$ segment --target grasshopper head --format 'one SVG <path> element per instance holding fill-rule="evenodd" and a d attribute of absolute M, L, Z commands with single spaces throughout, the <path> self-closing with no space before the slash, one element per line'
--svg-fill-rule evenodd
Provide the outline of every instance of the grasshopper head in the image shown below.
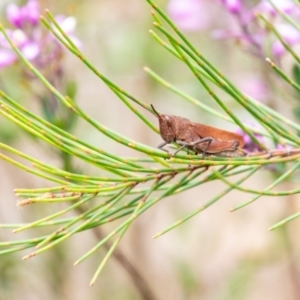
<path fill-rule="evenodd" d="M 170 143 L 176 140 L 176 129 L 174 117 L 169 115 L 159 114 L 154 108 L 152 104 L 151 106 L 152 108 L 159 121 L 160 134 L 164 141 L 165 141 Z"/>
<path fill-rule="evenodd" d="M 170 143 L 175 141 L 176 139 L 176 131 L 175 124 L 173 118 L 173 116 L 167 115 L 160 115 L 159 120 L 160 133 L 163 140 Z"/>

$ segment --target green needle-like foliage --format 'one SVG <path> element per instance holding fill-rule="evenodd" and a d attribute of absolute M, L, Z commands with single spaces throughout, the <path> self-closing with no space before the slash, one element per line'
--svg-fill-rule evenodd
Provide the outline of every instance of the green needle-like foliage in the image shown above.
<path fill-rule="evenodd" d="M 154 29 L 150 31 L 152 37 L 170 53 L 186 65 L 198 81 L 222 109 L 222 114 L 180 90 L 148 68 L 144 70 L 156 81 L 171 91 L 203 110 L 227 121 L 236 123 L 263 149 L 268 149 L 254 134 L 258 133 L 273 141 L 294 147 L 294 151 L 278 151 L 264 152 L 244 157 L 229 158 L 209 156 L 204 159 L 200 156 L 180 153 L 174 157 L 170 157 L 166 152 L 131 139 L 112 130 L 90 117 L 74 100 L 58 91 L 24 56 L 14 44 L 1 25 L 0 29 L 21 60 L 35 75 L 46 88 L 60 101 L 60 105 L 64 106 L 114 142 L 131 148 L 133 154 L 139 152 L 143 154 L 142 158 L 121 157 L 87 143 L 43 119 L 27 109 L 0 89 L 0 114 L 51 147 L 103 170 L 110 175 L 102 176 L 90 176 L 50 165 L 4 144 L 0 144 L 0 148 L 33 164 L 29 167 L 0 152 L 0 157 L 15 165 L 19 168 L 55 183 L 54 187 L 34 189 L 16 189 L 15 193 L 20 199 L 18 205 L 67 202 L 67 208 L 28 224 L 1 224 L 0 228 L 13 228 L 14 232 L 43 227 L 49 228 L 49 234 L 32 239 L 0 243 L 0 255 L 35 247 L 34 251 L 22 258 L 27 259 L 47 251 L 77 233 L 110 223 L 115 223 L 115 229 L 85 254 L 75 262 L 76 266 L 113 238 L 113 243 L 100 264 L 91 282 L 93 284 L 134 220 L 157 203 L 165 198 L 212 181 L 221 181 L 229 186 L 203 205 L 155 236 L 160 236 L 187 221 L 221 199 L 226 194 L 236 189 L 256 196 L 232 210 L 243 207 L 264 195 L 281 196 L 299 193 L 299 189 L 275 192 L 271 190 L 277 185 L 290 177 L 299 167 L 299 152 L 300 139 L 296 132 L 300 130 L 299 125 L 244 94 L 211 62 L 182 34 L 166 14 L 151 0 L 146 1 L 153 7 Z M 101 73 L 62 30 L 48 10 L 45 16 L 41 18 L 46 27 L 52 32 L 69 51 L 77 57 L 101 80 L 110 88 L 112 92 L 152 130 L 159 133 L 158 128 L 147 117 L 150 106 L 129 93 Z M 242 188 L 241 184 L 269 164 L 285 164 L 285 171 L 272 184 L 262 190 Z M 225 92 L 260 123 L 265 130 L 259 130 L 246 125 L 229 109 L 220 96 L 220 91 Z M 300 90 L 299 86 L 278 67 L 269 60 L 273 68 L 287 83 Z M 73 217 L 63 217 L 67 213 L 80 207 L 85 208 L 84 212 Z M 270 228 L 274 229 L 300 216 L 298 213 Z M 279 35 L 272 26 L 260 16 L 274 34 Z M 298 63 L 298 58 L 289 46 L 283 42 Z M 242 176 L 233 183 L 230 178 L 236 175 Z"/>

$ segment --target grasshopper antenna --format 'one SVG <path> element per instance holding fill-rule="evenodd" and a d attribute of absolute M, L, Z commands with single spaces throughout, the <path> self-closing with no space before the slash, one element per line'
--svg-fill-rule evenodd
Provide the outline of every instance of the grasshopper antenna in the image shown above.
<path fill-rule="evenodd" d="M 151 107 L 153 111 L 152 112 L 153 116 L 154 114 L 159 120 L 161 117 L 159 113 L 158 113 L 152 104 L 150 104 Z"/>
<path fill-rule="evenodd" d="M 135 102 L 151 113 L 158 118 L 160 118 L 160 117 L 159 113 L 155 110 L 152 104 L 150 105 L 152 109 L 152 110 L 146 105 L 143 103 L 137 102 L 139 101 L 133 101 Z"/>

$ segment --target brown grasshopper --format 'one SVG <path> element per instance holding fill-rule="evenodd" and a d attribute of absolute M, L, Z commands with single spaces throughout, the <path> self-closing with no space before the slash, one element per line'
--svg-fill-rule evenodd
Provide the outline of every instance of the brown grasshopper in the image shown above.
<path fill-rule="evenodd" d="M 247 152 L 241 148 L 245 145 L 244 138 L 240 135 L 235 133 L 199 123 L 192 122 L 186 118 L 158 113 L 152 105 L 151 106 L 152 110 L 159 121 L 160 134 L 164 141 L 158 148 L 170 154 L 167 150 L 162 148 L 166 145 L 175 142 L 182 146 L 173 154 L 175 155 L 184 148 L 192 150 L 197 154 L 202 153 L 204 158 L 207 155 L 213 155 L 225 157 L 230 157 L 245 156 Z"/>

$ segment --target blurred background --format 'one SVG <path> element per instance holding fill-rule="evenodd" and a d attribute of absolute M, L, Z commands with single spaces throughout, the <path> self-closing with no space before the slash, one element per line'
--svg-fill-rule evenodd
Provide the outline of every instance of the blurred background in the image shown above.
<path fill-rule="evenodd" d="M 73 267 L 73 262 L 96 244 L 99 238 L 91 231 L 78 234 L 55 248 L 27 261 L 20 260 L 26 251 L 0 257 L 0 300 L 70 299 L 120 299 L 181 300 L 185 299 L 230 300 L 239 299 L 252 300 L 256 299 L 291 300 L 300 299 L 299 246 L 298 232 L 299 224 L 297 220 L 273 232 L 267 230 L 271 225 L 297 211 L 300 197 L 262 197 L 256 202 L 234 213 L 229 212 L 230 208 L 248 199 L 251 195 L 235 191 L 226 196 L 212 206 L 181 226 L 156 240 L 152 239 L 153 235 L 208 201 L 225 188 L 224 184 L 212 182 L 181 194 L 167 198 L 137 219 L 127 232 L 118 249 L 130 261 L 142 279 L 143 284 L 132 279 L 123 263 L 112 256 L 94 287 L 90 288 L 89 282 L 105 252 L 102 249 L 77 267 Z M 144 72 L 143 67 L 148 66 L 170 82 L 190 95 L 221 111 L 186 67 L 155 42 L 148 31 L 152 26 L 151 8 L 145 0 L 80 0 L 50 1 L 40 1 L 42 11 L 47 7 L 55 15 L 73 16 L 77 19 L 76 36 L 81 42 L 83 52 L 102 73 L 136 97 L 156 107 L 159 111 L 169 114 L 184 116 L 194 121 L 234 130 L 237 126 L 210 116 L 160 85 Z M 292 118 L 293 92 L 278 80 L 264 60 L 244 51 L 233 40 L 213 39 L 212 32 L 218 28 L 224 28 L 235 22 L 218 1 L 203 1 L 201 29 L 186 32 L 188 36 L 203 54 L 209 59 L 242 90 L 287 116 Z M 160 136 L 154 133 L 123 104 L 79 59 L 66 52 L 63 59 L 64 76 L 77 84 L 77 101 L 85 112 L 106 126 L 139 142 L 154 146 L 161 142 Z M 0 223 L 12 223 L 31 222 L 60 209 L 63 205 L 33 205 L 20 209 L 16 207 L 17 198 L 12 191 L 16 188 L 37 188 L 52 186 L 49 182 L 20 170 L 14 166 L 0 160 Z M 0 142 L 8 144 L 43 161 L 61 167 L 61 163 L 53 153 L 50 147 L 31 138 L 22 130 L 1 117 Z M 28 108 L 43 116 L 41 100 L 33 95 L 28 86 L 28 79 L 20 74 L 18 65 L 0 69 L 0 85 L 2 89 Z M 80 119 L 72 127 L 72 132 L 80 138 L 96 146 L 100 146 L 113 154 L 131 157 L 141 155 L 129 148 L 116 144 Z M 247 182 L 246 186 L 262 189 L 272 183 L 277 174 L 271 169 L 266 169 Z M 27 231 L 16 236 L 9 230 L 0 229 L 0 237 L 2 241 L 39 236 L 49 231 L 43 229 Z M 223 99 L 243 121 L 251 121 L 251 117 L 226 94 Z M 0 5 L 1 22 L 7 27 L 6 8 L 11 2 L 23 6 L 27 1 L 2 1 Z M 76 160 L 76 168 L 87 174 L 100 175 L 101 171 Z M 287 182 L 277 188 L 283 190 L 297 188 L 294 182 Z M 170 9 L 168 1 L 156 0 L 162 8 Z M 141 292 L 145 283 L 153 295 Z M 247 5 L 254 6 L 259 1 L 248 1 Z M 108 234 L 114 224 L 103 229 Z M 289 58 L 283 61 L 288 70 Z M 152 121 L 156 122 L 154 117 L 145 112 Z"/>

